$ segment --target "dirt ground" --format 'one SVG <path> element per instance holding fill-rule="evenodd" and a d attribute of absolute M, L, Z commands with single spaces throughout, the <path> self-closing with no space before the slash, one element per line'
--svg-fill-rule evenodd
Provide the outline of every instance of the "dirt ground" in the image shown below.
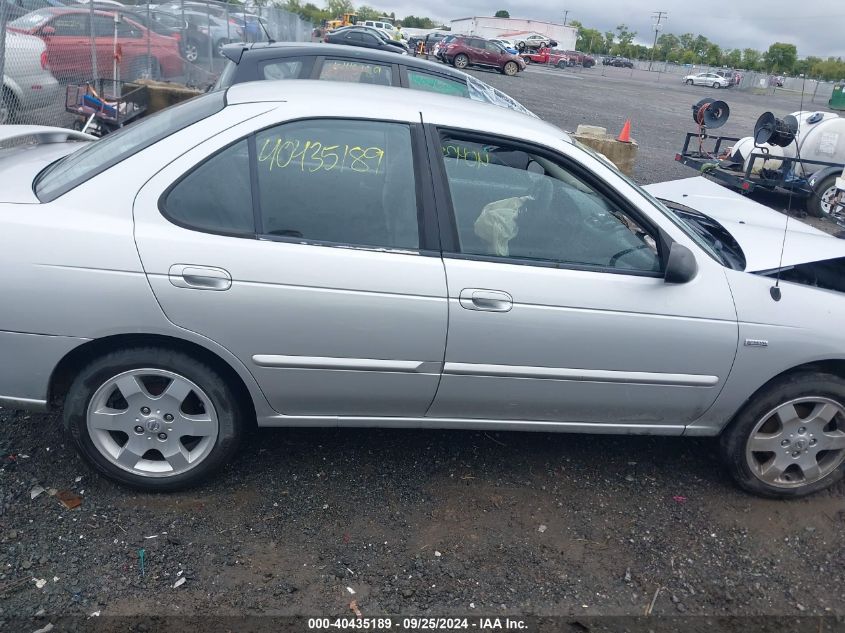
<path fill-rule="evenodd" d="M 791 618 L 845 614 L 844 485 L 803 500 L 782 502 L 759 499 L 736 490 L 717 458 L 715 440 L 701 439 L 359 429 L 260 430 L 249 437 L 233 463 L 202 488 L 176 494 L 138 494 L 97 477 L 65 443 L 57 417 L 0 408 L 0 630 L 36 631 L 64 616 L 82 616 L 75 624 L 116 616 L 202 616 L 179 630 L 199 630 L 226 616 L 259 615 L 354 616 L 356 607 L 364 617 L 388 614 L 491 616 L 565 616 L 545 630 L 639 630 L 629 621 L 590 621 L 595 616 L 649 616 L 642 629 L 665 630 L 648 623 L 662 616 L 680 616 L 679 630 L 692 630 L 706 620 L 692 616 L 750 616 L 733 622 L 736 630 L 750 631 L 760 615 L 773 616 L 769 630 L 834 630 L 836 623 Z M 636 76 L 593 69 L 579 73 L 533 68 L 515 79 L 482 71 L 481 78 L 507 91 L 543 117 L 569 130 L 584 122 L 618 129 L 629 116 L 640 147 L 637 180 L 651 182 L 695 175 L 672 160 L 685 131 L 692 129 L 690 105 L 710 91 Z M 781 114 L 798 109 L 798 95 L 766 97 L 720 90 L 733 112 L 725 134 L 747 135 L 760 112 L 769 109 Z M 49 489 L 74 491 L 83 502 L 71 511 Z M 141 624 L 114 630 L 156 630 L 160 627 Z M 35 486 L 46 490 L 31 499 Z"/>

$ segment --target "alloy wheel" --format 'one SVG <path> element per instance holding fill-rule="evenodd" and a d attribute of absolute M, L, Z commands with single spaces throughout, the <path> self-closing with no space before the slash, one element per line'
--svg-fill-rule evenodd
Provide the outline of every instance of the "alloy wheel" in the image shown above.
<path fill-rule="evenodd" d="M 199 57 L 199 54 L 197 45 L 193 43 L 185 43 L 184 56 L 188 62 L 193 63 L 197 61 Z"/>
<path fill-rule="evenodd" d="M 836 401 L 821 397 L 805 397 L 783 403 L 763 416 L 754 427 L 746 443 L 746 460 L 751 470 L 758 479 L 772 486 L 782 488 L 796 488 L 821 480 L 841 465 L 845 459 L 845 408 Z"/>
<path fill-rule="evenodd" d="M 828 188 L 819 195 L 819 207 L 825 215 L 830 215 L 834 211 L 836 199 L 839 192 L 834 182 L 832 186 Z"/>
<path fill-rule="evenodd" d="M 111 378 L 98 388 L 90 400 L 86 415 L 87 428 L 94 447 L 111 463 L 133 474 L 146 477 L 168 477 L 186 472 L 195 467 L 211 453 L 217 439 L 219 427 L 217 414 L 210 398 L 199 386 L 181 375 L 161 369 L 145 368 L 127 371 Z"/>

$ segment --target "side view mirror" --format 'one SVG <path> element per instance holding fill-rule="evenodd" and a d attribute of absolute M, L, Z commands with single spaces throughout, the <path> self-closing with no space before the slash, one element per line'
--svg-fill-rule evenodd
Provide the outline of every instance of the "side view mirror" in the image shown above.
<path fill-rule="evenodd" d="M 45 26 L 40 29 L 40 35 L 44 36 L 45 37 L 49 37 L 55 35 L 56 32 L 54 27 L 50 26 Z"/>
<path fill-rule="evenodd" d="M 696 260 L 694 255 L 690 249 L 676 242 L 671 245 L 664 275 L 664 282 L 669 283 L 680 284 L 690 282 L 697 274 L 698 268 Z"/>

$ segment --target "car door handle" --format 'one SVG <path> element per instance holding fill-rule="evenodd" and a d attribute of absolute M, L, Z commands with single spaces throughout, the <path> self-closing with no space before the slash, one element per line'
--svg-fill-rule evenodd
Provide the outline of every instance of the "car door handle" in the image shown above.
<path fill-rule="evenodd" d="M 170 267 L 168 276 L 172 285 L 182 288 L 221 291 L 228 290 L 232 284 L 231 275 L 223 268 L 177 264 Z"/>
<path fill-rule="evenodd" d="M 513 300 L 511 295 L 505 292 L 492 290 L 480 289 L 464 289 L 460 292 L 459 301 L 462 307 L 470 310 L 500 312 L 507 312 L 511 310 L 513 306 Z"/>

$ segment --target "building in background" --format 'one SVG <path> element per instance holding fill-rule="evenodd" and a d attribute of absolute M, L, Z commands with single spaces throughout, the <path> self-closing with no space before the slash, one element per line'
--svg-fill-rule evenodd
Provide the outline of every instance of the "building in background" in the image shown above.
<path fill-rule="evenodd" d="M 468 17 L 451 21 L 451 32 L 479 36 L 487 38 L 504 38 L 512 40 L 518 40 L 520 35 L 528 35 L 534 33 L 544 35 L 557 42 L 557 48 L 565 50 L 575 50 L 578 29 L 560 24 L 536 20 L 512 18 L 480 17 Z"/>

